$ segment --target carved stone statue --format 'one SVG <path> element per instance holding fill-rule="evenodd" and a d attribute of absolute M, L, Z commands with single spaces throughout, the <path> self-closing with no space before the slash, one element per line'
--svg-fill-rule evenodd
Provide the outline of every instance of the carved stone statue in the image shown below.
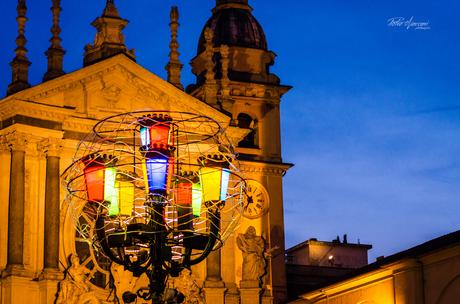
<path fill-rule="evenodd" d="M 185 298 L 183 304 L 204 304 L 205 301 L 200 288 L 192 277 L 192 272 L 188 269 L 183 269 L 180 274 L 176 281 L 176 290 L 183 294 Z"/>
<path fill-rule="evenodd" d="M 99 304 L 100 302 L 95 295 L 91 290 L 87 275 L 91 272 L 87 268 L 81 265 L 80 264 L 79 258 L 76 254 L 72 254 L 70 258 L 71 262 L 71 266 L 67 269 L 65 278 L 60 283 L 60 288 L 56 304 L 73 304 L 88 303 Z"/>
<path fill-rule="evenodd" d="M 265 256 L 264 251 L 265 247 L 265 243 L 262 237 L 256 235 L 256 231 L 253 226 L 249 226 L 244 234 L 239 234 L 237 238 L 237 242 L 238 248 L 242 251 L 243 255 L 242 276 L 242 281 L 257 281 L 259 284 L 261 279 L 265 272 L 266 264 Z"/>

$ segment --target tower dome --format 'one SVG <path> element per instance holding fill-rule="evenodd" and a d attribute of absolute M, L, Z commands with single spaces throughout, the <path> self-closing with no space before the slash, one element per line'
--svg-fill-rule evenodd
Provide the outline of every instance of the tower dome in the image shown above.
<path fill-rule="evenodd" d="M 213 11 L 213 14 L 206 24 L 200 36 L 198 48 L 198 54 L 202 53 L 205 48 L 205 40 L 204 33 L 206 28 L 210 27 L 214 34 L 213 43 L 215 47 L 223 45 L 242 47 L 267 50 L 267 44 L 264 32 L 261 26 L 251 13 L 252 10 L 248 4 L 248 0 L 216 0 L 217 4 Z"/>

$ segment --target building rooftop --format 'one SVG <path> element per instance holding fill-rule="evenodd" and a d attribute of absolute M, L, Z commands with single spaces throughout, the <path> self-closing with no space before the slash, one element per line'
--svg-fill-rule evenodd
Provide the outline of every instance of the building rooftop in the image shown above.
<path fill-rule="evenodd" d="M 404 259 L 417 258 L 441 250 L 460 245 L 460 230 L 459 230 L 449 234 L 436 238 L 411 248 L 386 257 L 379 258 L 376 262 L 355 270 L 342 277 L 334 279 L 326 284 L 317 285 L 315 289 L 321 288 L 367 273 L 378 269 L 386 265 L 391 264 Z"/>
<path fill-rule="evenodd" d="M 340 240 L 328 241 L 319 241 L 314 238 L 312 238 L 308 240 L 298 244 L 292 247 L 287 249 L 286 252 L 287 254 L 291 252 L 295 251 L 301 248 L 311 245 L 316 245 L 333 246 L 337 246 L 355 248 L 372 249 L 372 245 L 368 244 L 358 244 L 354 243 L 342 242 Z"/>

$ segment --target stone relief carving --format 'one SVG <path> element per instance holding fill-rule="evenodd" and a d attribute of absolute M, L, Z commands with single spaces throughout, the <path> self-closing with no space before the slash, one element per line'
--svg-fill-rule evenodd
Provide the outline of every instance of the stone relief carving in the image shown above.
<path fill-rule="evenodd" d="M 69 268 L 67 269 L 64 280 L 61 281 L 59 285 L 59 291 L 57 299 L 55 303 L 58 304 L 75 304 L 86 303 L 99 304 L 100 302 L 93 291 L 91 291 L 91 285 L 89 282 L 89 277 L 87 276 L 90 272 L 87 268 L 81 265 L 80 264 L 79 258 L 76 254 L 72 254 L 70 258 L 71 264 Z"/>
<path fill-rule="evenodd" d="M 121 95 L 121 93 L 122 89 L 114 85 L 110 85 L 108 86 L 103 88 L 102 93 L 102 95 L 105 100 L 107 104 L 105 105 L 109 108 L 115 108 L 117 103 L 119 102 Z"/>
<path fill-rule="evenodd" d="M 265 273 L 266 264 L 265 253 L 265 242 L 261 236 L 257 236 L 255 228 L 253 226 L 249 226 L 244 234 L 240 233 L 237 237 L 237 244 L 238 248 L 242 251 L 243 255 L 242 274 L 242 281 L 256 281 L 260 284 L 261 279 Z"/>
<path fill-rule="evenodd" d="M 123 68 L 119 69 L 128 82 L 129 83 L 133 85 L 137 90 L 137 94 L 141 96 L 150 98 L 154 100 L 159 100 L 159 99 L 161 92 L 160 92 L 150 85 L 141 80 L 140 78 L 131 72 Z"/>
<path fill-rule="evenodd" d="M 180 274 L 178 278 L 175 280 L 176 290 L 184 295 L 185 299 L 183 304 L 204 304 L 205 302 L 201 289 L 193 278 L 191 271 L 188 269 L 183 269 Z"/>

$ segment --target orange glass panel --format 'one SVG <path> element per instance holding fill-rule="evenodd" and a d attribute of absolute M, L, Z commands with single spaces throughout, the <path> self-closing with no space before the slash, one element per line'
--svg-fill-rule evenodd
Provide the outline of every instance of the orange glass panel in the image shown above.
<path fill-rule="evenodd" d="M 184 206 L 191 206 L 192 202 L 192 183 L 184 182 L 182 182 L 178 184 L 177 195 L 176 204 Z"/>

